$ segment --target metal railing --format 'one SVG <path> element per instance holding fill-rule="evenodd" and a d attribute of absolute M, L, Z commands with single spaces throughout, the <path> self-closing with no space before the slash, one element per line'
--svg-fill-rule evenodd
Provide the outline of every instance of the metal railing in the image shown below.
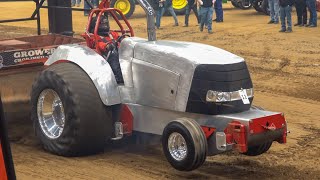
<path fill-rule="evenodd" d="M 35 9 L 31 16 L 26 18 L 11 19 L 1 20 L 0 19 L 0 23 L 21 22 L 19 21 L 29 21 L 36 20 L 37 22 L 37 34 L 40 35 L 41 35 L 41 27 L 40 14 L 40 10 L 41 8 L 50 9 L 70 9 L 73 11 L 91 11 L 89 10 L 93 9 L 93 5 L 87 0 L 84 0 L 88 5 L 91 8 L 89 9 L 85 9 L 68 7 L 56 6 L 45 6 L 43 5 L 45 1 L 46 0 L 33 0 L 35 3 Z"/>

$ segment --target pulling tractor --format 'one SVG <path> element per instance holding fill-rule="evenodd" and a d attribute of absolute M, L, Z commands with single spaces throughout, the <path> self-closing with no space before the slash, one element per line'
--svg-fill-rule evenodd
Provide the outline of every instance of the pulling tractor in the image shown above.
<path fill-rule="evenodd" d="M 54 154 L 65 156 L 79 156 L 93 154 L 103 151 L 107 140 L 115 141 L 132 135 L 136 137 L 150 135 L 161 138 L 162 147 L 167 160 L 175 169 L 183 171 L 191 171 L 201 166 L 205 161 L 206 157 L 234 150 L 249 156 L 255 156 L 267 152 L 274 141 L 286 144 L 287 126 L 283 113 L 266 111 L 252 105 L 254 94 L 253 86 L 247 66 L 243 58 L 221 49 L 208 45 L 189 42 L 167 41 L 156 40 L 156 32 L 154 22 L 154 10 L 146 0 L 137 0 L 147 14 L 148 39 L 134 37 L 134 32 L 126 18 L 120 10 L 112 8 L 95 9 L 91 11 L 85 33 L 82 35 L 86 42 L 62 45 L 55 49 L 47 60 L 41 60 L 44 64 L 44 69 L 37 77 L 32 86 L 31 99 L 31 117 L 33 121 L 36 135 L 46 150 Z M 110 29 L 110 23 L 119 28 Z M 38 61 L 32 58 L 29 63 Z M 118 16 L 122 17 L 120 22 Z"/>

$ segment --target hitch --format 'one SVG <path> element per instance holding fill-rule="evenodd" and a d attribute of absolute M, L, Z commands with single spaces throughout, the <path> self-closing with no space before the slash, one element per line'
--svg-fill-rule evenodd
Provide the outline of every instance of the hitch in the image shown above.
<path fill-rule="evenodd" d="M 232 121 L 234 122 L 229 123 L 227 127 L 224 132 L 225 132 L 226 136 L 226 143 L 229 144 L 233 144 L 235 149 L 242 153 L 247 151 L 247 144 L 246 131 L 246 126 L 237 121 Z"/>

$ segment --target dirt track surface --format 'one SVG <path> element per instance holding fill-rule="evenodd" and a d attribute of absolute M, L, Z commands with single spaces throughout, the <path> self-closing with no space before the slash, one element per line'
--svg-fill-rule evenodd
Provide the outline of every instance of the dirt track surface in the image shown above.
<path fill-rule="evenodd" d="M 281 25 L 267 25 L 268 17 L 258 14 L 253 10 L 237 10 L 226 4 L 225 9 L 225 22 L 219 24 L 213 23 L 214 34 L 210 35 L 205 32 L 201 33 L 196 25 L 194 15 L 190 16 L 190 25 L 187 29 L 183 27 L 184 16 L 179 16 L 180 27 L 172 27 L 174 20 L 170 17 L 164 17 L 161 29 L 157 31 L 157 39 L 192 41 L 213 45 L 232 52 L 245 58 L 250 69 L 253 80 L 255 91 L 254 104 L 261 106 L 269 110 L 284 112 L 291 132 L 288 137 L 288 142 L 285 146 L 275 143 L 267 153 L 257 157 L 248 157 L 234 153 L 225 154 L 209 157 L 201 168 L 192 172 L 179 172 L 170 167 L 159 147 L 153 146 L 140 146 L 120 144 L 107 147 L 105 153 L 92 156 L 76 158 L 65 158 L 49 154 L 43 151 L 33 135 L 27 111 L 23 116 L 15 114 L 21 118 L 14 119 L 10 125 L 13 154 L 18 179 L 258 179 L 320 179 L 320 91 L 320 28 L 294 28 L 292 34 L 278 33 Z M 131 21 L 137 36 L 146 37 L 146 22 L 141 9 L 138 7 Z M 0 34 L 13 37 L 30 34 L 33 29 L 12 27 L 0 25 Z M 75 30 L 79 34 L 84 26 L 85 18 L 76 13 Z M 1 84 L 5 83 L 10 84 L 17 76 L 9 75 L 6 80 L 0 79 Z M 14 109 L 15 106 L 10 103 L 6 105 L 8 111 L 17 112 L 21 109 Z M 10 100 L 10 94 L 15 93 L 10 91 L 5 99 Z M 30 27 L 29 22 L 18 26 Z M 0 3 L 0 7 L 4 7 L 4 3 Z M 295 14 L 292 19 L 296 20 Z M 30 72 L 30 76 L 35 74 Z M 27 106 L 24 110 L 28 110 Z"/>

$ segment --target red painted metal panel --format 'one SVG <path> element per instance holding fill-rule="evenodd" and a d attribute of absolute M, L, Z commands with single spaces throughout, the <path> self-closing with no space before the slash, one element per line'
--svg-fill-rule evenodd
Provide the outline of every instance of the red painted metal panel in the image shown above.
<path fill-rule="evenodd" d="M 132 134 L 133 128 L 133 116 L 130 110 L 127 105 L 123 105 L 122 107 L 121 114 L 120 118 L 123 125 L 123 133 L 128 135 Z"/>
<path fill-rule="evenodd" d="M 249 128 L 250 134 L 257 134 L 265 132 L 269 130 L 274 130 L 284 128 L 286 125 L 285 119 L 283 115 L 279 113 L 275 115 L 263 117 L 251 120 L 249 124 Z"/>
<path fill-rule="evenodd" d="M 7 180 L 6 168 L 5 166 L 4 155 L 2 151 L 1 140 L 0 142 L 0 180 Z"/>

